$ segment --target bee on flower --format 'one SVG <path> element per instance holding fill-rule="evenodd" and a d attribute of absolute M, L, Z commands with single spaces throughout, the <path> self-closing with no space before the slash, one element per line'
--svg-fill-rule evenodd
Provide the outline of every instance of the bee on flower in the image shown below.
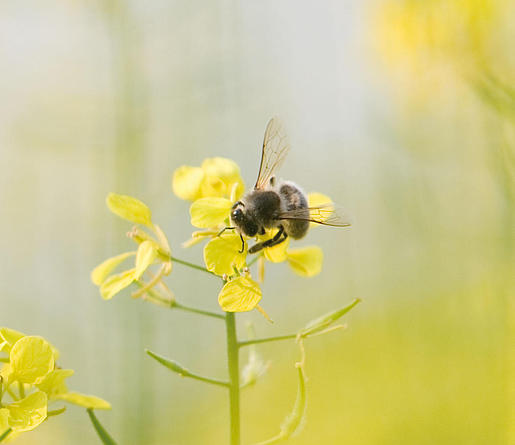
<path fill-rule="evenodd" d="M 250 281 L 239 287 L 251 288 L 255 290 L 256 286 L 249 277 L 239 277 L 255 260 L 247 261 L 247 254 L 257 254 L 259 281 L 263 280 L 265 259 L 275 263 L 287 261 L 294 272 L 307 277 L 317 275 L 321 270 L 323 258 L 322 250 L 317 246 L 290 248 L 290 239 L 299 239 L 305 236 L 310 226 L 318 224 L 340 227 L 350 226 L 348 219 L 342 217 L 329 197 L 319 193 L 306 194 L 294 182 L 278 180 L 275 174 L 289 152 L 289 145 L 282 126 L 276 117 L 268 123 L 265 133 L 258 177 L 253 189 L 243 194 L 244 188 L 239 167 L 231 160 L 223 158 L 206 159 L 200 167 L 182 166 L 175 171 L 172 183 L 174 193 L 180 198 L 193 201 L 190 208 L 191 225 L 204 230 L 194 232 L 184 246 L 189 247 L 205 239 L 211 239 L 204 248 L 204 259 L 207 268 L 215 274 Z M 225 298 L 219 299 L 222 309 L 234 311 L 249 310 L 256 306 L 256 299 L 247 296 L 247 304 L 239 305 L 231 298 L 231 304 L 224 304 Z M 247 242 L 254 237 L 257 241 L 250 248 Z M 240 301 L 244 296 L 238 295 Z"/>

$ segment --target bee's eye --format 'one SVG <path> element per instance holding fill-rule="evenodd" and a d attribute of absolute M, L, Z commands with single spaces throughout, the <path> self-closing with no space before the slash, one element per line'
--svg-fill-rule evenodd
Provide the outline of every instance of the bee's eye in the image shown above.
<path fill-rule="evenodd" d="M 240 221 L 243 217 L 243 212 L 240 208 L 236 208 L 238 209 L 233 210 L 231 214 L 232 219 L 236 221 Z"/>

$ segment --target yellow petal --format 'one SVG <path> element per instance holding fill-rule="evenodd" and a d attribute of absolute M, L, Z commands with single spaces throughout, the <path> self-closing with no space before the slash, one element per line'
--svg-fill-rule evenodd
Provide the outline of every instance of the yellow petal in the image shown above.
<path fill-rule="evenodd" d="M 274 246 L 263 249 L 264 255 L 267 260 L 274 263 L 279 263 L 284 261 L 288 258 L 286 252 L 288 248 L 289 244 L 289 237 L 286 240 Z M 279 229 L 271 229 L 273 230 L 268 230 L 266 236 L 260 236 L 258 240 L 263 241 L 273 238 Z"/>
<path fill-rule="evenodd" d="M 98 397 L 90 395 L 87 395 L 75 392 L 67 392 L 56 396 L 56 399 L 62 400 L 67 402 L 87 408 L 92 409 L 105 409 L 103 410 L 111 409 L 110 403 Z"/>
<path fill-rule="evenodd" d="M 140 244 L 137 252 L 136 261 L 136 265 L 134 275 L 134 279 L 139 280 L 148 267 L 154 262 L 157 256 L 157 245 L 152 241 L 148 240 Z"/>
<path fill-rule="evenodd" d="M 6 408 L 0 408 L 0 435 L 6 431 L 9 427 L 8 420 L 9 410 Z"/>
<path fill-rule="evenodd" d="M 35 336 L 25 336 L 16 342 L 12 348 L 10 354 L 10 363 L 12 370 L 12 379 L 17 380 L 22 383 L 38 383 L 50 372 L 54 369 L 54 354 L 51 345 L 45 339 Z"/>
<path fill-rule="evenodd" d="M 107 197 L 106 202 L 108 207 L 112 212 L 121 217 L 137 224 L 142 224 L 152 228 L 151 211 L 144 203 L 137 199 L 130 196 L 111 193 Z"/>
<path fill-rule="evenodd" d="M 227 193 L 227 186 L 219 177 L 209 175 L 205 175 L 203 180 L 201 184 L 201 192 L 200 194 L 202 198 L 209 197 L 224 197 Z"/>
<path fill-rule="evenodd" d="M 47 416 L 47 396 L 44 392 L 38 391 L 19 401 L 10 404 L 5 407 L 9 410 L 9 419 L 8 419 L 10 427 L 16 432 L 29 431 L 35 428 L 45 420 Z"/>
<path fill-rule="evenodd" d="M 253 310 L 262 298 L 262 294 L 260 289 L 258 283 L 247 277 L 240 276 L 226 283 L 219 294 L 218 299 L 219 304 L 222 309 L 227 312 L 243 312 Z"/>
<path fill-rule="evenodd" d="M 190 207 L 191 223 L 194 226 L 200 228 L 208 228 L 217 226 L 223 223 L 228 217 L 233 204 L 230 200 L 218 197 L 210 197 L 206 198 L 202 198 L 195 201 Z"/>
<path fill-rule="evenodd" d="M 202 189 L 202 197 L 213 196 L 228 197 L 231 193 L 235 184 L 237 185 L 234 191 L 234 195 L 235 199 L 238 199 L 244 191 L 244 185 L 241 178 L 239 166 L 233 161 L 229 159 L 218 157 L 213 158 L 208 158 L 203 161 L 202 168 L 206 175 Z"/>
<path fill-rule="evenodd" d="M 323 260 L 323 251 L 317 246 L 310 246 L 296 249 L 292 249 L 287 252 L 288 263 L 295 273 L 301 276 L 311 277 L 320 273 Z"/>
<path fill-rule="evenodd" d="M 100 286 L 114 269 L 129 257 L 136 254 L 136 252 L 127 252 L 121 254 L 114 257 L 109 258 L 103 262 L 94 269 L 91 274 L 91 279 L 95 285 Z"/>
<path fill-rule="evenodd" d="M 172 181 L 172 188 L 175 195 L 182 199 L 194 201 L 200 197 L 200 189 L 202 181 L 204 177 L 204 171 L 198 167 L 182 166 L 175 170 Z"/>
<path fill-rule="evenodd" d="M 326 206 L 323 213 L 314 211 L 312 212 L 312 216 L 314 216 L 317 221 L 325 221 L 330 215 L 332 210 L 335 208 L 330 205 L 333 204 L 332 199 L 328 196 L 324 194 L 316 192 L 308 193 L 308 207 L 315 207 Z M 314 223 L 310 223 L 311 227 L 319 225 Z"/>
<path fill-rule="evenodd" d="M 25 336 L 25 334 L 9 328 L 3 327 L 0 330 L 0 351 L 4 351 L 9 353 L 13 345 L 21 338 Z"/>
<path fill-rule="evenodd" d="M 227 182 L 236 182 L 240 176 L 240 168 L 235 162 L 230 159 L 219 157 L 213 158 L 206 158 L 203 162 L 201 167 L 206 174 L 213 176 L 219 177 L 222 181 Z"/>
<path fill-rule="evenodd" d="M 315 207 L 323 205 L 331 204 L 333 202 L 331 198 L 324 194 L 316 192 L 313 192 L 308 194 L 308 206 L 311 207 Z"/>
<path fill-rule="evenodd" d="M 128 286 L 134 281 L 134 275 L 135 269 L 131 269 L 116 275 L 113 275 L 106 279 L 100 287 L 100 291 L 102 298 L 108 300 Z"/>
<path fill-rule="evenodd" d="M 59 394 L 68 392 L 65 382 L 66 378 L 74 374 L 74 370 L 68 369 L 55 369 L 44 377 L 40 383 L 36 385 L 38 389 L 46 393 L 49 398 L 55 398 Z"/>
<path fill-rule="evenodd" d="M 247 250 L 247 246 L 245 242 L 244 252 L 240 253 L 242 243 L 239 235 L 228 233 L 215 238 L 205 245 L 204 250 L 204 261 L 208 270 L 216 274 L 221 276 L 225 274 L 230 275 L 234 274 L 234 267 L 240 269 L 245 265 Z"/>

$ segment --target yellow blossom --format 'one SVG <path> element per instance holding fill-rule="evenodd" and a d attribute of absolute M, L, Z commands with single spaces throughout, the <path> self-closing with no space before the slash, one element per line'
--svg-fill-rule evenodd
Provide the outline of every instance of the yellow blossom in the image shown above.
<path fill-rule="evenodd" d="M 0 435 L 7 431 L 11 430 L 6 439 L 11 440 L 21 433 L 32 430 L 42 423 L 47 417 L 49 400 L 60 400 L 67 401 L 89 408 L 106 409 L 110 407 L 109 403 L 94 396 L 84 396 L 78 393 L 69 392 L 65 380 L 75 372 L 70 369 L 61 369 L 56 366 L 56 361 L 59 355 L 57 349 L 41 336 L 28 336 L 9 328 L 0 327 L 0 353 L 7 356 L 2 359 L 6 361 L 0 371 L 2 378 L 0 397 Z M 56 410 L 54 414 L 63 412 L 63 410 Z"/>
<path fill-rule="evenodd" d="M 204 248 L 204 261 L 208 270 L 220 276 L 225 274 L 230 275 L 234 274 L 234 268 L 239 270 L 245 265 L 247 252 L 247 245 L 245 244 L 243 252 L 241 252 L 242 243 L 239 235 L 232 233 L 226 233 L 211 240 Z"/>
<path fill-rule="evenodd" d="M 93 283 L 99 287 L 102 298 L 108 300 L 135 282 L 139 284 L 144 273 L 155 263 L 163 263 L 157 276 L 156 283 L 150 282 L 149 288 L 158 282 L 162 275 L 169 274 L 172 268 L 170 259 L 171 251 L 168 241 L 159 226 L 152 222 L 150 209 L 143 203 L 135 198 L 129 196 L 110 193 L 107 198 L 107 204 L 110 210 L 117 215 L 130 221 L 147 226 L 152 231 L 154 236 L 137 227 L 128 233 L 129 237 L 139 244 L 137 251 L 126 252 L 105 260 L 92 271 L 91 276 Z M 115 269 L 131 256 L 136 256 L 134 267 L 128 269 L 119 273 L 114 273 Z M 137 298 L 147 290 L 145 286 L 145 290 L 136 292 L 133 296 Z"/>
<path fill-rule="evenodd" d="M 261 299 L 262 294 L 258 284 L 248 277 L 240 276 L 227 282 L 223 287 L 218 296 L 218 301 L 222 309 L 227 312 L 242 312 L 249 311 L 255 308 Z"/>
<path fill-rule="evenodd" d="M 205 159 L 201 167 L 182 166 L 175 170 L 172 182 L 172 187 L 175 194 L 180 198 L 186 200 L 194 201 L 201 198 L 210 197 L 224 197 L 229 198 L 235 184 L 237 189 L 236 196 L 237 200 L 244 190 L 244 186 L 238 165 L 233 160 L 219 157 Z"/>

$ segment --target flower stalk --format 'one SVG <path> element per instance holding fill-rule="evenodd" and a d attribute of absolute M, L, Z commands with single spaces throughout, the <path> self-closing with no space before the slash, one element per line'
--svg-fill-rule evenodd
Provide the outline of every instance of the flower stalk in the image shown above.
<path fill-rule="evenodd" d="M 230 445 L 240 445 L 240 410 L 239 406 L 240 402 L 239 397 L 239 352 L 236 328 L 235 313 L 231 312 L 227 312 L 225 318 L 226 322 L 227 344 L 227 354 L 229 377 L 229 390 L 230 412 L 231 425 L 230 426 Z"/>

